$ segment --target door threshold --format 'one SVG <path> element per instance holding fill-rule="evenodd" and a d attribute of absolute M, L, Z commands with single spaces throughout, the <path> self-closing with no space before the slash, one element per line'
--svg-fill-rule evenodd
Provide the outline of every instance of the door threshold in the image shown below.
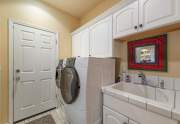
<path fill-rule="evenodd" d="M 56 107 L 53 108 L 39 113 L 26 118 L 13 122 L 13 124 L 20 123 L 18 122 L 24 121 L 37 116 L 48 112 L 56 109 Z"/>

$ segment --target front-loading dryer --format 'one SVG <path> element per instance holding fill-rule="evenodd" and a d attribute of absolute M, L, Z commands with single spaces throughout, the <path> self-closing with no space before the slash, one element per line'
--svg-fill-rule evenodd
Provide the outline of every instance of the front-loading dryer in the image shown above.
<path fill-rule="evenodd" d="M 115 82 L 115 59 L 107 58 L 98 58 L 88 57 L 86 58 L 78 57 L 71 59 L 73 58 L 66 59 L 66 61 L 65 68 L 69 68 L 67 70 L 63 72 L 63 69 L 61 70 L 60 87 L 61 92 L 64 102 L 65 114 L 67 119 L 70 124 L 102 124 L 102 96 L 101 87 L 104 86 L 109 85 Z"/>

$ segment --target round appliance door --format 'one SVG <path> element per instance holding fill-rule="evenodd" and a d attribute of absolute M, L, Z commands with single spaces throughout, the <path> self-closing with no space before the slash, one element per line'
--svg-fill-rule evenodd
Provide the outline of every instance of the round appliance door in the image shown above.
<path fill-rule="evenodd" d="M 70 104 L 74 102 L 78 96 L 80 87 L 79 82 L 78 74 L 77 73 L 75 69 L 75 68 L 70 67 L 66 67 L 62 70 L 61 74 L 60 87 L 62 96 L 65 102 L 65 103 Z"/>

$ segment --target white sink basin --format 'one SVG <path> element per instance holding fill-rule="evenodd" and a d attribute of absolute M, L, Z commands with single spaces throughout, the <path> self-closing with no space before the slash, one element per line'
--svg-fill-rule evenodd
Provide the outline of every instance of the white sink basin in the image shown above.
<path fill-rule="evenodd" d="M 155 88 L 143 85 L 139 85 L 131 83 L 120 83 L 116 85 L 111 86 L 113 87 L 111 88 L 118 90 L 129 93 L 135 95 L 146 98 L 155 100 Z"/>
<path fill-rule="evenodd" d="M 138 98 L 142 100 L 144 98 L 145 101 L 149 100 L 160 103 L 166 105 L 170 107 L 174 107 L 174 98 L 175 94 L 174 91 L 167 90 L 153 87 L 147 85 L 143 85 L 131 83 L 126 83 L 122 82 L 117 84 L 116 84 L 111 87 L 113 89 L 118 90 L 122 92 L 128 93 L 130 96 L 131 97 L 140 97 Z"/>

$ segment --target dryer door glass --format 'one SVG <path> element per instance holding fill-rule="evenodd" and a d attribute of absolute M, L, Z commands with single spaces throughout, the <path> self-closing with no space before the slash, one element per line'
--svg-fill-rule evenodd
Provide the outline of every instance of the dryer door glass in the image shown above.
<path fill-rule="evenodd" d="M 76 71 L 73 67 L 67 67 L 63 69 L 61 73 L 61 77 L 60 86 L 62 96 L 65 102 L 65 103 L 70 104 L 74 102 L 78 96 L 79 92 L 79 88 L 80 88 L 79 84 L 79 80 L 78 75 Z"/>

